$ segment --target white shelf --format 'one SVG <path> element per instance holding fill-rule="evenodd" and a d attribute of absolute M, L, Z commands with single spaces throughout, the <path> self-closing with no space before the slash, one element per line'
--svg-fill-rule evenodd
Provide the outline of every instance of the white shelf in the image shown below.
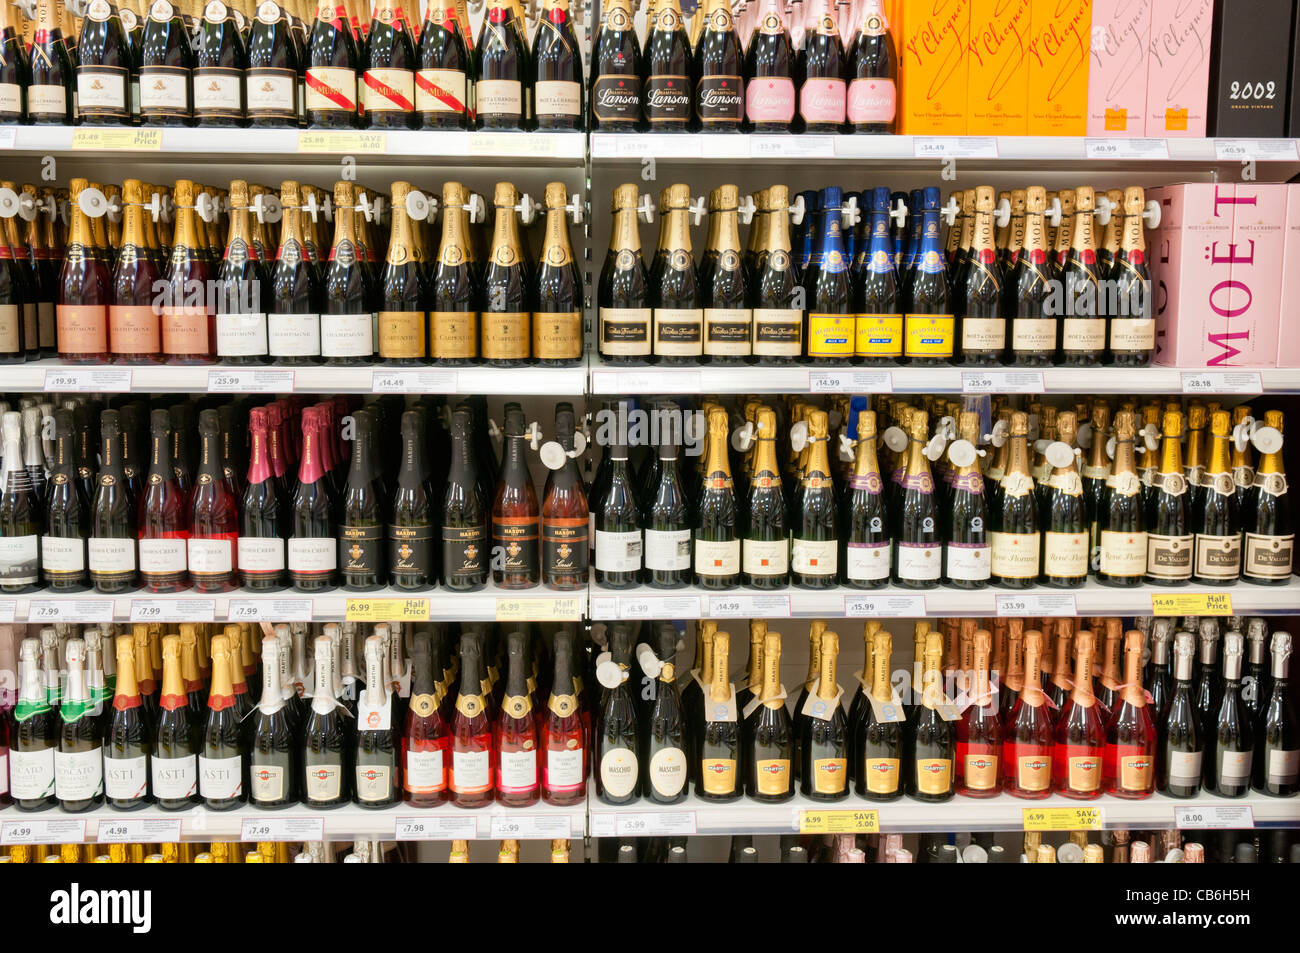
<path fill-rule="evenodd" d="M 589 590 L 592 620 L 730 618 L 914 618 L 926 616 L 984 617 L 1002 614 L 1013 617 L 1115 615 L 1152 615 L 1152 595 L 1196 596 L 1205 594 L 1230 595 L 1233 614 L 1293 614 L 1300 610 L 1300 579 L 1293 576 L 1285 586 L 1259 586 L 1243 583 L 1220 589 L 1197 587 L 1171 588 L 1148 586 L 1126 589 L 1105 587 L 1091 579 L 1081 588 L 1066 590 L 1037 587 L 1028 591 L 991 588 L 972 591 L 944 588 L 913 590 L 891 586 L 875 590 L 847 589 L 808 590 L 791 587 L 783 590 L 758 590 L 742 587 L 724 591 L 707 591 L 694 586 L 677 589 L 656 589 L 644 585 L 624 590 L 609 589 L 593 584 Z"/>

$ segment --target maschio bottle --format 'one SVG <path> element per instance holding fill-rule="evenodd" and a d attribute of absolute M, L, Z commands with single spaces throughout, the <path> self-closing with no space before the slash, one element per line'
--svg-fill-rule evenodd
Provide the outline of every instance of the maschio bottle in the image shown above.
<path fill-rule="evenodd" d="M 745 115 L 744 102 L 743 49 L 735 28 L 729 0 L 706 0 L 699 8 L 696 15 L 704 18 L 694 57 L 694 70 L 696 78 L 695 109 L 703 132 L 738 132 Z"/>
<path fill-rule="evenodd" d="M 427 5 L 423 27 L 419 35 L 417 69 L 415 75 L 415 105 L 419 127 L 423 129 L 463 129 L 467 128 L 468 108 L 467 75 L 472 68 L 471 53 L 460 31 L 455 9 L 455 0 L 436 0 Z"/>
<path fill-rule="evenodd" d="M 854 353 L 856 334 L 848 261 L 844 248 L 841 221 L 842 191 L 837 187 L 827 187 L 821 191 L 819 198 L 820 227 L 817 233 L 817 248 L 804 279 L 808 305 L 806 342 L 808 359 L 814 364 L 842 364 L 850 362 Z"/>
<path fill-rule="evenodd" d="M 76 47 L 76 103 L 79 122 L 84 125 L 130 125 L 131 113 L 128 84 L 132 59 L 130 46 L 116 5 L 109 0 L 87 3 Z"/>
<path fill-rule="evenodd" d="M 689 220 L 690 186 L 682 184 L 668 187 L 660 193 L 660 213 L 662 221 L 661 243 L 656 252 L 650 275 L 650 300 L 653 311 L 653 352 L 659 364 L 670 365 L 694 364 L 703 354 L 703 312 L 701 307 L 696 268 L 691 249 Z M 661 14 L 675 0 L 667 0 L 659 9 Z"/>
<path fill-rule="evenodd" d="M 792 252 L 789 212 L 789 194 L 786 186 L 776 185 L 767 189 L 759 208 L 766 230 L 750 284 L 753 309 L 753 337 L 751 350 L 756 362 L 761 365 L 783 365 L 798 359 L 802 353 L 803 308 L 795 306 L 804 294 Z"/>
<path fill-rule="evenodd" d="M 761 133 L 788 132 L 794 115 L 796 98 L 792 77 L 796 54 L 792 44 L 781 0 L 762 0 L 757 16 L 756 26 L 745 59 L 745 102 L 746 116 L 753 131 Z"/>
<path fill-rule="evenodd" d="M 567 215 L 568 192 L 563 182 L 552 182 L 547 185 L 545 193 L 546 215 L 545 234 L 536 273 L 536 287 L 532 325 L 532 355 L 541 366 L 573 366 L 581 360 L 583 348 L 581 321 L 582 294 L 581 280 L 569 241 Z"/>
<path fill-rule="evenodd" d="M 648 35 L 645 47 L 645 74 L 647 78 L 644 94 L 644 113 L 652 132 L 686 132 L 692 119 L 693 106 L 691 90 L 691 49 L 678 0 L 661 0 L 654 6 L 654 15 L 648 27 Z"/>
<path fill-rule="evenodd" d="M 647 363 L 651 352 L 649 293 L 646 269 L 642 258 L 637 216 L 639 193 L 637 185 L 633 183 L 615 187 L 612 201 L 613 223 L 610 244 L 600 278 L 598 293 L 599 322 L 598 345 L 601 357 L 606 363 L 634 365 Z M 616 6 L 607 16 L 612 17 L 621 12 Z"/>

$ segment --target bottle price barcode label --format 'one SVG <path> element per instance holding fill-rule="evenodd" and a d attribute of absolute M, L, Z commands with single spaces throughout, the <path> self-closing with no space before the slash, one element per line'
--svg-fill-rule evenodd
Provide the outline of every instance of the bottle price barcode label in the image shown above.
<path fill-rule="evenodd" d="M 997 138 L 960 136 L 962 137 L 915 137 L 913 141 L 915 158 L 999 158 Z"/>
<path fill-rule="evenodd" d="M 1104 810 L 1100 807 L 1052 807 L 1048 808 L 1022 808 L 1023 829 L 1029 831 L 1054 831 L 1101 830 L 1104 822 Z"/>
<path fill-rule="evenodd" d="M 271 841 L 324 841 L 323 818 L 299 817 L 275 817 L 273 818 L 243 818 L 241 826 L 241 841 L 248 842 Z"/>
<path fill-rule="evenodd" d="M 963 394 L 1018 394 L 1041 394 L 1045 392 L 1044 376 L 1042 372 L 1032 371 L 962 371 L 961 376 Z"/>
<path fill-rule="evenodd" d="M 844 371 L 810 371 L 808 387 L 810 393 L 852 393 L 856 394 L 879 393 L 893 393 L 892 371 L 858 371 L 846 370 Z"/>
<path fill-rule="evenodd" d="M 1263 389 L 1261 372 L 1233 371 L 1196 371 L 1181 373 L 1182 392 L 1186 394 L 1259 394 Z"/>
<path fill-rule="evenodd" d="M 1216 158 L 1223 161 L 1272 160 L 1286 160 L 1295 161 L 1300 155 L 1297 151 L 1297 142 L 1293 139 L 1215 139 Z"/>
<path fill-rule="evenodd" d="M 349 598 L 346 604 L 345 621 L 354 621 L 389 622 L 394 621 L 428 621 L 430 616 L 430 599 L 377 599 Z"/>
<path fill-rule="evenodd" d="M 383 153 L 386 148 L 386 134 L 377 132 L 360 132 L 304 131 L 299 133 L 298 153 Z"/>
<path fill-rule="evenodd" d="M 652 374 L 645 372 L 622 372 L 594 370 L 591 376 L 593 393 L 600 394 L 671 393 L 696 393 L 702 389 L 701 374 L 698 370 L 680 370 L 673 368 L 662 368 Z"/>
<path fill-rule="evenodd" d="M 130 622 L 171 622 L 206 623 L 215 621 L 215 600 L 209 599 L 175 598 L 177 599 L 132 599 L 130 617 Z"/>
<path fill-rule="evenodd" d="M 84 599 L 51 600 L 33 599 L 29 601 L 28 620 L 34 622 L 100 623 L 113 621 L 114 611 L 114 603 L 112 599 Z"/>
<path fill-rule="evenodd" d="M 93 368 L 68 368 L 46 369 L 43 387 L 45 392 L 130 392 L 132 383 L 132 370 L 128 368 L 94 367 Z"/>
<path fill-rule="evenodd" d="M 1159 616 L 1203 615 L 1222 616 L 1233 616 L 1231 593 L 1178 593 L 1158 594 L 1152 593 L 1153 614 Z"/>
<path fill-rule="evenodd" d="M 207 389 L 209 393 L 293 393 L 295 382 L 294 370 L 256 369 L 213 369 L 208 371 Z"/>
<path fill-rule="evenodd" d="M 477 835 L 477 819 L 472 816 L 450 816 L 446 817 L 412 816 L 395 818 L 395 839 L 401 841 L 461 839 L 474 839 Z"/>
<path fill-rule="evenodd" d="M 471 156 L 517 156 L 552 157 L 558 155 L 559 137 L 552 134 L 519 135 L 506 133 L 501 134 L 483 133 L 470 133 L 469 152 Z"/>
<path fill-rule="evenodd" d="M 1176 806 L 1173 811 L 1177 829 L 1253 829 L 1255 825 L 1252 806 L 1198 805 Z"/>
<path fill-rule="evenodd" d="M 540 597 L 525 598 L 497 597 L 495 611 L 497 621 L 575 621 L 581 618 L 581 599 L 577 597 L 554 598 Z"/>
<path fill-rule="evenodd" d="M 9 599 L 7 600 L 0 600 L 0 624 L 14 623 L 16 614 L 16 600 Z"/>
<path fill-rule="evenodd" d="M 494 839 L 508 838 L 513 839 L 566 839 L 572 836 L 572 818 L 566 814 L 517 816 L 496 814 L 491 817 L 490 837 Z"/>
<path fill-rule="evenodd" d="M 701 609 L 701 600 L 699 596 L 643 596 L 639 597 L 618 597 L 618 619 L 690 619 L 699 618 Z"/>
<path fill-rule="evenodd" d="M 643 812 L 614 815 L 614 836 L 681 836 L 697 834 L 697 815 L 692 811 L 666 812 Z"/>
<path fill-rule="evenodd" d="M 835 154 L 835 141 L 833 137 L 824 136 L 756 135 L 750 137 L 750 156 L 756 158 L 833 158 Z"/>
<path fill-rule="evenodd" d="M 310 622 L 313 618 L 313 603 L 311 599 L 272 599 L 268 600 L 232 599 L 228 603 L 227 618 L 233 622 Z"/>
<path fill-rule="evenodd" d="M 1166 139 L 1115 138 L 1113 139 L 1088 139 L 1085 145 L 1085 157 L 1089 159 L 1169 159 L 1168 144 Z"/>
<path fill-rule="evenodd" d="M 76 843 L 84 842 L 85 838 L 86 823 L 85 819 L 59 819 L 33 818 L 0 823 L 0 845 L 20 845 Z"/>
<path fill-rule="evenodd" d="M 926 603 L 924 595 L 856 595 L 844 597 L 845 615 L 849 617 L 885 617 L 908 618 L 924 617 L 926 613 Z"/>
<path fill-rule="evenodd" d="M 798 828 L 800 834 L 880 833 L 879 812 L 875 810 L 799 810 Z"/>
<path fill-rule="evenodd" d="M 742 594 L 708 596 L 708 616 L 714 618 L 761 618 L 790 617 L 790 597 L 786 595 L 761 595 Z"/>
<path fill-rule="evenodd" d="M 376 370 L 372 376 L 372 391 L 379 393 L 452 394 L 457 392 L 459 378 L 456 371 L 436 371 L 414 370 L 410 371 Z"/>
<path fill-rule="evenodd" d="M 125 819 L 103 820 L 99 822 L 96 841 L 100 843 L 170 843 L 179 841 L 181 837 L 181 821 L 177 819 L 141 818 L 127 818 Z"/>
<path fill-rule="evenodd" d="M 1077 615 L 1076 600 L 1074 594 L 1050 594 L 996 595 L 996 615 L 1010 617 L 1029 616 L 1039 617 L 1048 616 L 1071 617 Z"/>

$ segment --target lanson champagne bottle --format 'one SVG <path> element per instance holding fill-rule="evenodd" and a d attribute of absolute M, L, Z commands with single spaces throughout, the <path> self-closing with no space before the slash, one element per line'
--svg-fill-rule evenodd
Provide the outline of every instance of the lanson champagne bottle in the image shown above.
<path fill-rule="evenodd" d="M 702 130 L 708 132 L 739 132 L 744 116 L 743 48 L 735 28 L 729 0 L 705 0 L 697 10 L 696 16 L 703 19 L 703 27 L 696 45 L 693 65 L 696 78 L 695 108 Z"/>
<path fill-rule="evenodd" d="M 849 84 L 847 94 L 847 119 L 857 134 L 891 134 L 895 132 L 897 104 L 896 84 L 898 67 L 897 56 L 885 13 L 883 0 L 867 0 L 862 7 L 861 26 L 849 57 Z"/>
<path fill-rule="evenodd" d="M 634 22 L 633 3 L 629 0 L 613 0 L 602 5 L 601 17 L 592 46 L 592 60 L 590 102 L 592 131 L 633 132 L 640 123 L 642 111 L 642 84 L 643 64 L 642 53 Z"/>
<path fill-rule="evenodd" d="M 692 98 L 690 85 L 691 49 L 678 0 L 658 0 L 649 23 L 645 52 L 645 74 L 647 78 L 644 95 L 645 118 L 653 132 L 687 132 L 692 116 Z"/>
<path fill-rule="evenodd" d="M 754 132 L 765 133 L 788 132 L 794 115 L 796 96 L 792 77 L 796 55 L 785 18 L 785 8 L 781 0 L 762 0 L 757 15 L 757 21 L 745 57 L 745 114 Z"/>

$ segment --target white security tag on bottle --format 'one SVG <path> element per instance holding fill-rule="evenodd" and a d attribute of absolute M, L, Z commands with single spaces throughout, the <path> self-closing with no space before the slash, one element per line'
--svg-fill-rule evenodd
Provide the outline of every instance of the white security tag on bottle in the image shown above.
<path fill-rule="evenodd" d="M 1067 467 L 1074 461 L 1074 449 L 1062 441 L 1052 441 L 1044 449 L 1044 455 L 1048 463 L 1059 469 Z"/>
<path fill-rule="evenodd" d="M 972 465 L 977 458 L 978 454 L 977 448 L 970 441 L 959 439 L 950 444 L 948 448 L 949 459 L 954 466 L 963 467 Z"/>
<path fill-rule="evenodd" d="M 908 442 L 908 436 L 902 429 L 896 426 L 891 426 L 884 431 L 883 436 L 884 443 L 892 452 L 899 453 L 903 451 L 907 446 Z"/>
<path fill-rule="evenodd" d="M 663 664 L 657 657 L 653 649 L 644 642 L 637 646 L 636 654 L 637 660 L 644 674 L 651 679 L 658 678 L 663 668 Z"/>

